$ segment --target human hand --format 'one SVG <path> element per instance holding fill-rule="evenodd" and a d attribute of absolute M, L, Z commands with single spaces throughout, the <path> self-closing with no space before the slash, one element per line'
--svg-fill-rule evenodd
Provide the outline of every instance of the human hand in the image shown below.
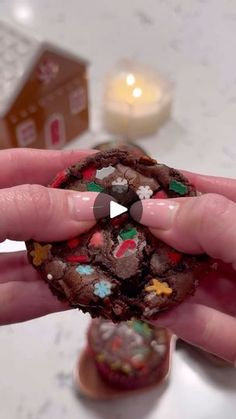
<path fill-rule="evenodd" d="M 155 324 L 161 326 L 170 328 L 175 334 L 184 340 L 196 346 L 236 364 L 236 240 L 236 180 L 205 176 L 184 172 L 188 178 L 203 195 L 197 197 L 159 200 L 153 199 L 143 201 L 143 214 L 140 222 L 149 227 L 152 233 L 159 238 L 180 251 L 188 253 L 206 253 L 211 257 L 220 261 L 217 271 L 209 273 L 201 281 L 195 295 L 169 312 L 161 314 Z"/>
<path fill-rule="evenodd" d="M 65 240 L 82 233 L 93 226 L 95 222 L 93 214 L 93 206 L 97 193 L 90 192 L 82 193 L 67 190 L 48 188 L 42 185 L 47 185 L 58 172 L 87 156 L 91 151 L 50 151 L 26 149 L 8 149 L 0 152 L 0 206 L 1 210 L 0 227 L 0 241 L 7 239 L 24 241 L 31 239 L 44 242 L 50 241 Z M 23 321 L 50 313 L 67 309 L 69 305 L 59 301 L 51 292 L 38 273 L 29 263 L 25 252 L 17 252 L 8 254 L 4 253 L 0 254 L 0 324 L 5 324 Z"/>

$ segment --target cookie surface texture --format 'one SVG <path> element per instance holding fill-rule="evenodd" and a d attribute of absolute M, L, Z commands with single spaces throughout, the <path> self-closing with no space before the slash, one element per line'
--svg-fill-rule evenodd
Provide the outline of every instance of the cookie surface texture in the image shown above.
<path fill-rule="evenodd" d="M 71 306 L 90 313 L 92 317 L 102 317 L 116 322 L 133 318 L 144 319 L 155 319 L 159 312 L 170 308 L 184 300 L 188 295 L 193 294 L 197 283 L 194 273 L 195 269 L 201 262 L 200 256 L 182 254 L 155 238 L 146 227 L 133 220 L 128 212 L 112 219 L 108 217 L 100 220 L 89 232 L 64 242 L 42 243 L 31 241 L 26 243 L 30 261 L 49 285 L 52 292 L 61 299 L 68 301 Z M 112 150 L 105 152 L 99 152 L 58 174 L 50 186 L 69 190 L 105 192 L 113 196 L 119 204 L 130 207 L 134 202 L 145 199 L 171 198 L 196 195 L 196 190 L 181 173 L 157 162 L 146 156 L 136 158 L 125 151 Z"/>

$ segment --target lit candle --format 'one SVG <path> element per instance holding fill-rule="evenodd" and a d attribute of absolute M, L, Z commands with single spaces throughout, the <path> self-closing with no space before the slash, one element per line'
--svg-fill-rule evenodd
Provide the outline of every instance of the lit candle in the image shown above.
<path fill-rule="evenodd" d="M 104 106 L 104 124 L 106 129 L 111 132 L 125 135 L 128 138 L 134 138 L 153 134 L 166 119 L 170 116 L 171 106 L 171 90 L 169 84 L 157 75 L 147 70 L 132 66 L 132 68 L 120 69 L 110 75 L 107 81 L 105 93 Z"/>

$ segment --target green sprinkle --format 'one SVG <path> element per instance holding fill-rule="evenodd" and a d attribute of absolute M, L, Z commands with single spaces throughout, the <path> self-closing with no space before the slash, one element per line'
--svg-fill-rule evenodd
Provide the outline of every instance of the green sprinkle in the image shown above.
<path fill-rule="evenodd" d="M 87 184 L 87 189 L 88 191 L 99 192 L 103 191 L 104 189 L 103 187 L 99 185 L 94 182 L 91 182 Z"/>
<path fill-rule="evenodd" d="M 120 237 L 124 240 L 131 239 L 137 234 L 137 230 L 134 228 L 127 230 L 121 230 L 119 234 Z"/>
<path fill-rule="evenodd" d="M 133 328 L 135 332 L 145 337 L 149 338 L 152 334 L 152 330 L 149 326 L 148 324 L 138 320 L 134 320 L 133 324 Z"/>
<path fill-rule="evenodd" d="M 180 182 L 175 180 L 172 180 L 169 185 L 169 190 L 171 190 L 181 195 L 185 195 L 188 191 L 188 190 L 187 186 Z"/>

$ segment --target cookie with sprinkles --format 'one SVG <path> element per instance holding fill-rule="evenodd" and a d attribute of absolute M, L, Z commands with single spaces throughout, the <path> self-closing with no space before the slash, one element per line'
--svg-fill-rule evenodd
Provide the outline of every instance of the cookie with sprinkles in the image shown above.
<path fill-rule="evenodd" d="M 156 239 L 147 228 L 132 219 L 128 212 L 111 219 L 107 217 L 101 220 L 89 231 L 64 242 L 50 243 L 38 243 L 30 240 L 26 243 L 30 262 L 41 274 L 54 294 L 60 298 L 68 301 L 71 306 L 90 313 L 92 317 L 103 317 L 116 322 L 133 318 L 155 319 L 160 311 L 168 309 L 181 302 L 189 295 L 194 293 L 197 283 L 196 274 L 197 268 L 204 262 L 204 257 L 183 254 Z M 130 208 L 133 203 L 145 199 L 155 199 L 173 197 L 193 196 L 197 195 L 195 188 L 180 172 L 157 162 L 148 156 L 135 157 L 126 151 L 112 150 L 92 155 L 62 172 L 52 182 L 50 187 L 54 187 L 79 191 L 92 191 L 110 194 L 120 204 Z"/>
<path fill-rule="evenodd" d="M 155 328 L 145 322 L 138 320 L 133 320 L 116 324 L 111 321 L 99 318 L 92 321 L 88 331 L 88 352 L 94 361 L 98 372 L 103 380 L 109 385 L 115 388 L 126 390 L 132 390 L 152 385 L 161 381 L 168 371 L 167 364 L 169 354 L 171 337 L 170 332 L 164 328 Z"/>

